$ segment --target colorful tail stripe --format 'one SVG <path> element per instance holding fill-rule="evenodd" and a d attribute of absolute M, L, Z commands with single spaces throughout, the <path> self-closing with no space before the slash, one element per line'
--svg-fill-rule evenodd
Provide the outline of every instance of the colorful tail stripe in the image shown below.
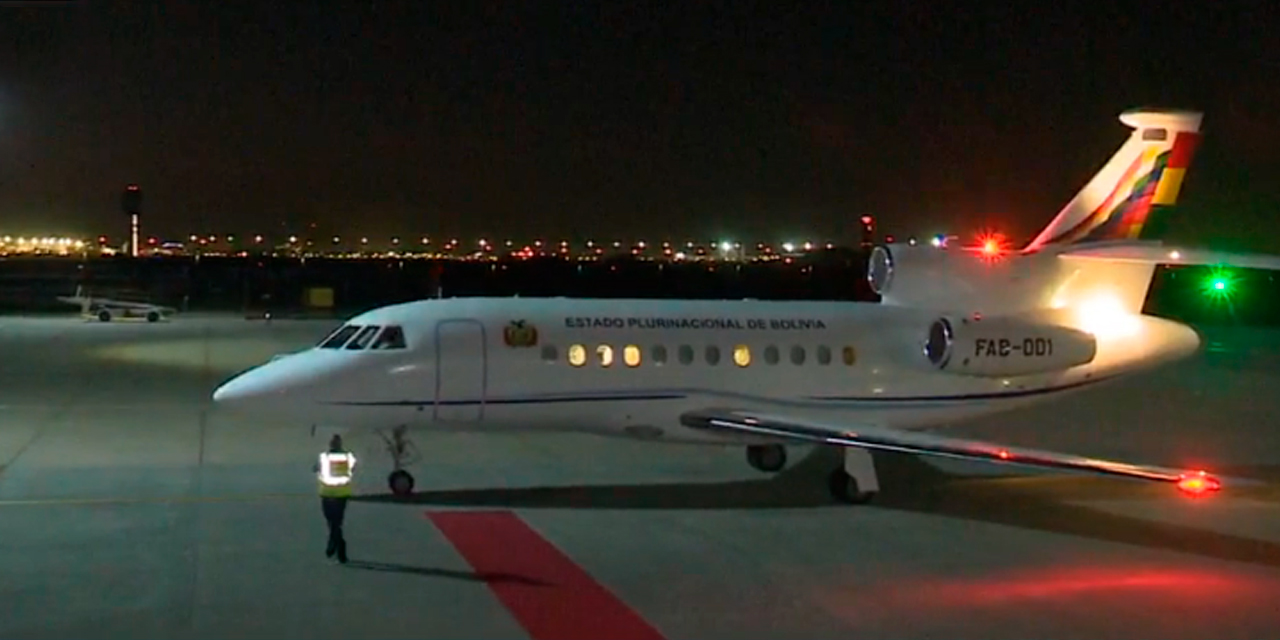
<path fill-rule="evenodd" d="M 1138 238 L 1154 206 L 1167 206 L 1175 203 L 1188 166 L 1200 138 L 1198 133 L 1178 132 L 1171 148 L 1153 158 L 1148 154 L 1144 154 L 1135 160 L 1102 204 L 1076 226 L 1054 238 L 1050 243 L 1066 243 Z M 1138 171 L 1145 165 L 1150 165 L 1150 170 L 1139 176 Z M 1116 201 L 1123 194 L 1127 194 L 1122 200 Z"/>

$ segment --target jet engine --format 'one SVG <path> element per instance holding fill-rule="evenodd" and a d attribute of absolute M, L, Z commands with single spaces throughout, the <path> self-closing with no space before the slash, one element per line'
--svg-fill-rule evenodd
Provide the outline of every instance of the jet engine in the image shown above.
<path fill-rule="evenodd" d="M 1033 322 L 1019 318 L 1001 317 L 977 319 L 940 317 L 930 325 L 923 352 L 930 364 L 940 370 L 958 374 L 987 377 L 1007 377 L 1059 371 L 1092 362 L 1097 352 L 1096 339 L 1090 334 L 1064 326 Z"/>
<path fill-rule="evenodd" d="M 1053 255 L 1029 255 L 1009 252 L 996 255 L 988 255 L 963 248 L 894 245 L 874 247 L 870 256 L 866 275 L 870 288 L 881 297 L 882 304 L 948 311 L 958 309 L 978 311 L 993 315 L 1007 315 L 1047 306 L 1052 297 L 1056 262 Z"/>

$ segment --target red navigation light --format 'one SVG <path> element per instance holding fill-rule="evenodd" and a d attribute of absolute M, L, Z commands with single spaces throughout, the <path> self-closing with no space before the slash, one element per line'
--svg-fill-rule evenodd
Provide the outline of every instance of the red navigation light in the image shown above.
<path fill-rule="evenodd" d="M 998 451 L 997 455 L 1000 459 L 1004 460 L 1008 460 L 1011 456 L 1008 450 L 1004 449 Z"/>
<path fill-rule="evenodd" d="M 1212 476 L 1207 475 L 1205 471 L 1198 471 L 1191 474 L 1183 474 L 1177 482 L 1177 488 L 1181 491 L 1193 497 L 1201 497 L 1210 493 L 1215 492 L 1221 489 L 1221 482 Z"/>

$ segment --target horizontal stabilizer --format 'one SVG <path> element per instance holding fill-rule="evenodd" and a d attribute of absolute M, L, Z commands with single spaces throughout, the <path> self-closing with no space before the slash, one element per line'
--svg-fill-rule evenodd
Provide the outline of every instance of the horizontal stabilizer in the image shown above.
<path fill-rule="evenodd" d="M 1275 255 L 1229 252 L 1169 246 L 1153 242 L 1102 243 L 1092 246 L 1079 245 L 1058 254 L 1060 258 L 1072 260 L 1092 260 L 1112 262 L 1196 266 L 1226 266 L 1230 267 L 1271 270 L 1280 270 L 1280 256 Z"/>

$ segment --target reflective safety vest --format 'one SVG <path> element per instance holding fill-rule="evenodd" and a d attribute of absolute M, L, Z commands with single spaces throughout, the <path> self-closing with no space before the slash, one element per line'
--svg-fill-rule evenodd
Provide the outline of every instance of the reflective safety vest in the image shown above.
<path fill-rule="evenodd" d="M 356 463 L 356 457 L 351 452 L 326 452 L 319 455 L 319 467 L 318 478 L 320 495 L 326 497 L 350 497 L 352 493 L 352 484 L 353 469 Z"/>

